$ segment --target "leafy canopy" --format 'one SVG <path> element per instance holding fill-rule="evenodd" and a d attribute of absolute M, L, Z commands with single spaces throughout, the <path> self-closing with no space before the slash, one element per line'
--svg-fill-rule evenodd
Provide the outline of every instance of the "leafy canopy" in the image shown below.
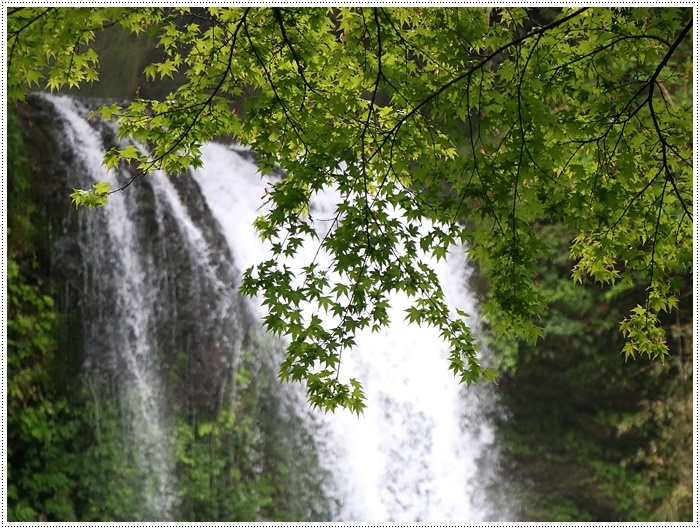
<path fill-rule="evenodd" d="M 483 309 L 497 335 L 514 334 L 535 339 L 541 334 L 537 316 L 545 307 L 545 291 L 535 283 L 535 259 L 549 251 L 535 229 L 543 223 L 564 222 L 577 234 L 571 244 L 572 280 L 627 285 L 640 280 L 648 283 L 648 299 L 619 324 L 628 340 L 623 354 L 662 358 L 669 352 L 657 315 L 676 306 L 679 276 L 690 271 L 692 255 L 692 191 L 691 10 L 680 8 L 266 8 L 8 8 L 8 92 L 12 100 L 21 100 L 29 87 L 56 89 L 98 79 L 98 59 L 89 44 L 96 30 L 116 23 L 133 32 L 146 31 L 162 50 L 162 58 L 144 69 L 148 79 L 173 77 L 181 81 L 163 101 L 137 99 L 126 107 L 104 106 L 101 117 L 117 120 L 122 136 L 153 147 L 148 153 L 132 147 L 108 152 L 105 164 L 135 163 L 143 174 L 157 168 L 177 172 L 201 165 L 201 143 L 226 136 L 252 147 L 264 176 L 284 167 L 284 176 L 268 189 L 266 213 L 255 222 L 258 233 L 273 246 L 270 258 L 246 271 L 242 291 L 263 298 L 266 328 L 290 339 L 280 377 L 306 381 L 312 404 L 331 410 L 343 405 L 359 413 L 364 406 L 361 383 L 339 378 L 340 353 L 354 346 L 357 331 L 386 326 L 390 292 L 403 291 L 414 299 L 406 319 L 437 327 L 451 348 L 449 366 L 464 383 L 496 375 L 478 364 L 474 341 L 462 313 L 452 313 L 425 255 L 443 259 L 453 245 L 464 242 L 487 274 L 492 288 Z M 342 197 L 325 233 L 318 234 L 307 207 L 315 194 L 331 187 Z M 295 275 L 288 262 L 310 240 L 333 258 L 329 269 L 311 261 Z M 75 202 L 99 207 L 115 189 L 75 192 Z M 233 103 L 244 95 L 240 116 Z"/>

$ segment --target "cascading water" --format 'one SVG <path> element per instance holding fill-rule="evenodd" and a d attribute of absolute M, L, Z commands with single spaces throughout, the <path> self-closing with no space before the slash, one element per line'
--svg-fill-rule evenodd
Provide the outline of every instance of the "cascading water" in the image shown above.
<path fill-rule="evenodd" d="M 162 385 L 157 373 L 156 360 L 151 353 L 153 291 L 143 289 L 148 271 L 154 264 L 144 262 L 136 238 L 135 227 L 129 209 L 134 206 L 125 193 L 110 204 L 107 218 L 86 215 L 84 233 L 100 233 L 109 244 L 100 244 L 88 239 L 83 248 L 90 257 L 84 261 L 85 269 L 83 275 L 86 290 L 93 292 L 97 317 L 86 319 L 86 356 L 89 362 L 96 362 L 108 350 L 110 355 L 105 359 L 127 377 L 121 377 L 119 387 L 122 400 L 130 405 L 131 427 L 138 449 L 136 455 L 142 468 L 147 468 L 156 479 L 155 487 L 148 487 L 146 496 L 147 512 L 155 518 L 169 517 L 174 497 L 169 475 L 172 464 L 169 456 L 165 423 L 159 410 L 162 405 Z M 64 142 L 70 146 L 84 170 L 94 181 L 105 180 L 112 176 L 100 165 L 104 150 L 99 133 L 90 126 L 69 98 L 51 98 L 63 122 Z M 107 320 L 103 311 L 111 311 L 113 325 L 99 330 L 93 324 Z M 108 336 L 107 342 L 101 339 Z"/>
<path fill-rule="evenodd" d="M 130 428 L 140 465 L 154 478 L 146 493 L 144 519 L 171 520 L 177 502 L 169 435 L 174 413 L 197 413 L 219 407 L 228 376 L 237 363 L 244 335 L 258 333 L 261 308 L 235 294 L 241 271 L 265 257 L 265 249 L 252 228 L 265 189 L 247 150 L 210 143 L 203 147 L 204 168 L 174 181 L 158 172 L 111 196 L 103 213 L 79 212 L 82 225 L 78 236 L 83 272 L 86 371 L 107 373 L 113 378 L 130 417 Z M 314 433 L 321 462 L 333 476 L 332 491 L 342 505 L 334 517 L 339 521 L 466 523 L 484 521 L 495 517 L 484 492 L 490 478 L 485 456 L 492 454 L 493 432 L 480 412 L 489 402 L 484 390 L 460 387 L 448 369 L 446 346 L 433 329 L 410 326 L 403 322 L 407 299 L 393 299 L 392 327 L 380 333 L 359 336 L 357 349 L 342 357 L 342 375 L 363 381 L 369 407 L 360 419 L 345 411 L 327 415 L 298 409 Z M 71 187 L 88 187 L 93 181 L 126 182 L 131 176 L 125 171 L 107 171 L 100 165 L 108 142 L 116 143 L 111 125 L 87 122 L 87 110 L 70 98 L 45 96 L 59 116 L 65 148 L 73 153 Z M 449 302 L 476 315 L 476 302 L 465 288 L 468 272 L 458 251 L 437 268 Z M 177 353 L 188 358 L 188 398 L 176 407 L 164 389 L 165 367 Z M 281 397 L 301 407 L 304 393 L 299 385 L 286 385 Z M 332 194 L 316 199 L 312 210 L 331 212 L 335 204 Z M 316 247 L 297 257 L 301 267 L 314 258 Z M 509 513 L 500 511 L 497 518 L 506 519 Z M 75 249 L 68 243 L 64 253 Z"/>
<path fill-rule="evenodd" d="M 170 520 L 176 500 L 173 473 L 174 464 L 170 442 L 173 403 L 167 403 L 164 379 L 167 356 L 184 355 L 188 358 L 188 402 L 205 402 L 201 408 L 216 407 L 221 396 L 217 391 L 234 365 L 244 334 L 242 321 L 246 316 L 234 289 L 238 273 L 212 227 L 201 221 L 196 225 L 196 205 L 185 206 L 172 182 L 162 173 L 115 194 L 101 213 L 79 212 L 81 225 L 78 236 L 83 296 L 85 359 L 88 373 L 105 375 L 112 379 L 126 408 L 135 455 L 146 479 L 144 512 L 137 515 L 156 520 Z M 126 171 L 106 171 L 101 162 L 105 152 L 103 138 L 114 134 L 108 124 L 88 123 L 86 108 L 67 97 L 49 97 L 62 128 L 61 143 L 72 155 L 69 174 L 71 187 L 88 187 L 95 181 L 128 182 L 131 177 Z M 77 253 L 72 245 L 62 253 Z"/>
<path fill-rule="evenodd" d="M 480 494 L 489 479 L 488 474 L 478 475 L 477 460 L 493 442 L 493 433 L 476 408 L 470 411 L 467 406 L 480 406 L 475 395 L 467 396 L 447 368 L 448 349 L 435 329 L 408 325 L 404 320 L 408 300 L 395 294 L 390 315 L 394 324 L 380 333 L 365 333 L 358 337 L 356 351 L 343 356 L 341 369 L 346 378 L 355 377 L 364 383 L 369 405 L 362 417 L 358 418 L 348 413 L 339 413 L 316 417 L 328 430 L 332 438 L 324 447 L 330 451 L 326 460 L 334 475 L 344 505 L 339 518 L 344 521 L 441 522 L 484 521 L 492 515 Z M 246 268 L 262 260 L 266 250 L 250 227 L 258 214 L 265 185 L 260 179 L 255 166 L 234 149 L 210 143 L 203 148 L 204 169 L 195 171 L 195 177 L 229 241 L 237 263 Z M 476 300 L 466 289 L 468 273 L 463 261 L 464 251 L 456 248 L 448 260 L 437 265 L 448 303 L 477 315 Z M 332 218 L 335 207 L 335 194 L 314 197 L 311 207 L 314 218 Z M 299 268 L 319 259 L 316 247 L 312 245 L 295 257 Z"/>

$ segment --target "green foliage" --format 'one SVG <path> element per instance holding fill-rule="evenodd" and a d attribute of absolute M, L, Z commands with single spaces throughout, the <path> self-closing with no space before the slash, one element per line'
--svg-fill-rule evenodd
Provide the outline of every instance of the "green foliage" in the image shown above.
<path fill-rule="evenodd" d="M 71 196 L 72 201 L 76 207 L 82 206 L 86 206 L 90 208 L 100 207 L 105 205 L 109 192 L 112 186 L 109 184 L 100 182 L 93 185 L 93 190 L 79 190 L 75 189 Z"/>
<path fill-rule="evenodd" d="M 511 411 L 510 422 L 499 427 L 503 458 L 511 480 L 510 497 L 519 502 L 521 509 L 518 519 L 523 521 L 568 522 L 675 522 L 692 520 L 692 391 L 689 373 L 678 376 L 678 366 L 671 370 L 659 369 L 640 373 L 630 370 L 614 373 L 610 366 L 599 366 L 597 392 L 606 394 L 607 403 L 596 397 L 594 385 L 581 382 L 584 377 L 591 374 L 591 362 L 587 360 L 585 368 L 575 367 L 566 362 L 544 360 L 535 368 L 526 370 L 515 377 L 507 375 L 501 379 L 500 386 Z M 635 377 L 635 383 L 613 394 L 609 387 L 615 384 L 624 385 L 623 377 Z M 658 391 L 658 397 L 639 398 L 638 392 Z M 552 388 L 540 395 L 545 384 Z M 572 355 L 581 362 L 580 355 Z M 555 376 L 563 380 L 551 381 Z"/>
<path fill-rule="evenodd" d="M 7 410 L 7 521 L 17 522 L 46 521 L 132 521 L 140 516 L 137 506 L 143 493 L 143 478 L 130 454 L 130 443 L 125 439 L 116 407 L 105 402 L 88 401 L 85 395 L 74 395 L 71 401 L 59 388 L 61 381 L 56 379 L 54 368 L 58 317 L 51 297 L 42 294 L 37 286 L 28 284 L 19 271 L 17 261 L 10 259 L 7 266 L 8 289 Z"/>
<path fill-rule="evenodd" d="M 504 352 L 497 345 L 496 356 L 505 372 L 499 381 L 499 393 L 508 411 L 508 420 L 499 425 L 502 459 L 514 487 L 508 492 L 520 499 L 522 521 L 684 521 L 692 519 L 692 443 L 693 435 L 691 338 L 680 322 L 691 322 L 691 309 L 687 296 L 675 311 L 676 321 L 667 317 L 657 323 L 669 332 L 671 355 L 663 365 L 643 357 L 632 363 L 613 353 L 621 348 L 622 337 L 615 331 L 625 310 L 646 297 L 644 286 L 602 288 L 585 277 L 583 286 L 574 285 L 568 278 L 572 264 L 564 252 L 572 233 L 563 225 L 538 226 L 541 238 L 553 247 L 558 258 L 541 260 L 537 281 L 542 285 L 552 310 L 542 315 L 543 340 L 535 346 L 521 341 L 512 341 Z M 685 295 L 691 293 L 687 280 L 680 291 Z"/>
<path fill-rule="evenodd" d="M 199 522 L 204 521 L 252 521 L 262 519 L 262 515 L 272 504 L 271 491 L 265 477 L 254 469 L 260 462 L 260 455 L 252 434 L 254 429 L 249 416 L 237 421 L 232 411 L 223 411 L 216 421 L 191 425 L 181 421 L 175 428 L 175 441 L 179 480 L 180 511 L 183 519 Z"/>
<path fill-rule="evenodd" d="M 299 437 L 305 433 L 306 426 L 288 408 L 282 416 L 274 406 L 285 406 L 284 397 L 275 393 L 267 381 L 275 379 L 274 374 L 249 365 L 254 355 L 270 355 L 271 349 L 260 350 L 254 344 L 252 351 L 244 354 L 243 362 L 234 375 L 235 392 L 230 400 L 231 404 L 222 408 L 215 419 L 201 422 L 179 419 L 175 429 L 175 453 L 177 468 L 180 518 L 189 521 L 224 521 L 228 522 L 275 521 L 327 521 L 330 517 L 331 501 L 324 487 L 324 471 L 318 466 L 313 439 Z"/>
<path fill-rule="evenodd" d="M 21 275 L 16 260 L 7 259 L 8 315 L 7 327 L 8 337 L 7 372 L 8 492 L 8 521 L 75 520 L 75 515 L 70 497 L 71 480 L 68 468 L 71 457 L 66 448 L 75 432 L 76 423 L 69 418 L 66 401 L 58 398 L 52 390 L 50 370 L 55 343 L 52 333 L 56 318 L 51 297 L 42 294 L 36 286 L 28 285 Z"/>
<path fill-rule="evenodd" d="M 241 366 L 233 377 L 237 395 L 225 399 L 232 403 L 224 406 L 212 420 L 190 418 L 185 420 L 183 412 L 179 412 L 173 435 L 179 498 L 178 515 L 181 519 L 196 522 L 229 521 L 253 521 L 265 519 L 273 502 L 268 473 L 264 472 L 259 428 L 246 401 L 256 396 L 245 395 L 246 388 L 250 385 L 251 373 Z"/>
<path fill-rule="evenodd" d="M 80 424 L 80 430 L 76 432 L 72 440 L 74 444 L 70 470 L 72 476 L 73 500 L 78 521 L 101 522 L 126 522 L 144 519 L 149 513 L 145 512 L 143 500 L 148 477 L 135 461 L 132 443 L 116 402 L 106 396 L 99 396 L 92 382 L 87 379 L 71 406 L 71 413 Z"/>
<path fill-rule="evenodd" d="M 534 229 L 541 222 L 564 221 L 573 232 L 574 281 L 624 285 L 641 275 L 648 284 L 647 295 L 622 325 L 625 356 L 663 358 L 669 352 L 657 315 L 675 308 L 679 277 L 692 263 L 692 187 L 691 10 L 684 8 L 563 8 L 538 17 L 539 8 L 208 8 L 18 8 L 8 11 L 8 92 L 14 101 L 42 79 L 50 89 L 96 78 L 96 57 L 87 45 L 96 30 L 115 21 L 133 32 L 146 30 L 162 50 L 162 58 L 144 68 L 147 79 L 180 78 L 180 84 L 163 101 L 136 99 L 115 118 L 122 136 L 152 147 L 147 155 L 128 148 L 106 156 L 107 165 L 119 158 L 137 164 L 143 174 L 157 168 L 176 173 L 201 164 L 200 144 L 213 139 L 232 138 L 254 149 L 263 175 L 286 171 L 265 196 L 266 210 L 256 224 L 261 237 L 272 245 L 271 257 L 246 271 L 242 291 L 260 296 L 268 312 L 265 323 L 270 331 L 290 338 L 281 373 L 282 379 L 305 380 L 312 404 L 330 410 L 343 406 L 359 414 L 364 407 L 361 383 L 339 378 L 340 355 L 354 346 L 357 332 L 385 327 L 390 293 L 400 290 L 415 299 L 408 320 L 437 327 L 451 348 L 449 368 L 467 384 L 484 376 L 466 320 L 454 315 L 426 258 L 443 258 L 454 242 L 465 242 L 486 273 L 492 290 L 483 308 L 497 335 L 540 338 L 545 296 L 535 282 L 538 257 L 549 250 Z M 331 187 L 341 196 L 326 233 L 318 234 L 308 206 L 315 194 Z M 295 270 L 289 263 L 303 244 L 315 244 L 331 255 L 332 265 L 324 270 L 314 261 Z M 105 196 L 87 191 L 74 194 L 74 200 L 97 207 Z M 242 119 L 232 102 L 246 94 Z"/>
<path fill-rule="evenodd" d="M 11 229 L 8 234 L 8 252 L 6 264 L 7 310 L 7 382 L 6 387 L 7 409 L 7 515 L 9 521 L 74 520 L 75 514 L 71 500 L 72 482 L 69 467 L 72 457 L 67 449 L 78 423 L 71 417 L 65 398 L 56 393 L 52 379 L 55 361 L 57 314 L 49 288 L 38 283 L 36 249 L 38 209 L 30 197 L 30 180 L 24 157 L 23 143 L 15 119 L 12 115 L 8 123 L 8 188 L 10 199 L 8 218 Z"/>

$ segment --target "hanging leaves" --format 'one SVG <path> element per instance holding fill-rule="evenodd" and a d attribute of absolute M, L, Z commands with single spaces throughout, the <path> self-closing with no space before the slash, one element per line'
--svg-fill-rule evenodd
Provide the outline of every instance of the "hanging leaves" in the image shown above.
<path fill-rule="evenodd" d="M 620 327 L 629 340 L 624 355 L 660 358 L 669 353 L 655 317 L 675 305 L 674 275 L 690 270 L 692 259 L 692 13 L 686 8 L 561 8 L 540 13 L 536 8 L 271 8 L 231 7 L 199 9 L 194 17 L 187 8 L 16 8 L 8 13 L 8 92 L 12 100 L 21 99 L 28 88 L 44 81 L 52 89 L 96 78 L 97 58 L 87 46 L 95 30 L 115 20 L 130 31 L 150 31 L 165 57 L 145 68 L 149 80 L 183 74 L 180 86 L 163 101 L 136 100 L 124 109 L 106 105 L 100 112 L 104 119 L 117 119 L 120 135 L 153 147 L 147 157 L 130 147 L 108 153 L 105 164 L 115 167 L 119 159 L 138 163 L 144 174 L 156 168 L 177 172 L 201 164 L 199 145 L 226 136 L 252 148 L 264 175 L 284 173 L 262 196 L 267 208 L 255 224 L 262 238 L 272 243 L 272 256 L 244 273 L 243 293 L 262 296 L 268 329 L 291 340 L 280 376 L 306 382 L 312 404 L 331 410 L 342 405 L 360 413 L 363 397 L 359 382 L 344 382 L 338 373 L 342 352 L 352 348 L 358 331 L 386 326 L 390 292 L 403 291 L 415 301 L 405 316 L 410 322 L 437 327 L 452 349 L 448 365 L 460 380 L 494 379 L 494 373 L 479 366 L 474 341 L 463 319 L 448 307 L 428 257 L 444 259 L 454 243 L 464 242 L 490 279 L 491 290 L 484 308 L 496 334 L 518 334 L 534 340 L 541 334 L 537 316 L 544 308 L 544 296 L 535 281 L 536 259 L 550 250 L 532 228 L 539 223 L 565 222 L 577 235 L 572 242 L 573 280 L 609 283 L 647 281 L 649 297 Z M 327 233 L 318 235 L 308 207 L 315 193 L 331 187 L 341 197 Z M 331 255 L 330 268 L 322 273 L 314 262 L 295 272 L 287 264 L 301 246 L 312 242 Z M 73 202 L 93 207 L 105 204 L 107 188 L 73 193 Z M 233 100 L 247 93 L 240 119 Z"/>

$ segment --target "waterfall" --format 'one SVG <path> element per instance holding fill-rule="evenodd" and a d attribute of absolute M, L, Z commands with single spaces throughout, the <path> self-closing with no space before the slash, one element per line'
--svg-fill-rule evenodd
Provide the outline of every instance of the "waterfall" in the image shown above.
<path fill-rule="evenodd" d="M 204 167 L 177 179 L 158 172 L 140 179 L 122 192 L 111 195 L 105 208 L 96 212 L 78 211 L 80 232 L 57 242 L 57 262 L 66 261 L 66 268 L 78 269 L 83 293 L 85 371 L 111 379 L 125 406 L 137 459 L 151 479 L 140 516 L 155 520 L 171 520 L 178 500 L 169 436 L 175 414 L 204 414 L 220 408 L 230 372 L 237 366 L 244 337 L 259 334 L 262 310 L 255 300 L 244 300 L 235 292 L 243 269 L 263 259 L 266 249 L 252 229 L 265 187 L 247 150 L 233 146 L 209 144 L 202 147 Z M 485 491 L 494 478 L 494 434 L 483 413 L 492 401 L 485 387 L 463 388 L 448 370 L 447 347 L 434 329 L 407 325 L 403 320 L 408 299 L 393 298 L 392 327 L 380 333 L 360 335 L 356 349 L 342 357 L 342 376 L 359 378 L 365 387 L 368 407 L 361 418 L 342 411 L 327 415 L 307 409 L 300 385 L 287 384 L 279 394 L 294 406 L 315 438 L 320 462 L 333 477 L 330 492 L 342 505 L 335 516 L 338 521 L 464 523 L 508 518 L 508 512 L 495 514 Z M 54 109 L 61 127 L 60 135 L 70 169 L 69 186 L 87 188 L 96 180 L 122 185 L 132 177 L 127 168 L 107 171 L 100 164 L 107 147 L 118 144 L 112 125 L 88 120 L 88 109 L 67 97 L 42 96 Z M 479 307 L 466 286 L 469 273 L 460 248 L 437 267 L 449 303 L 477 316 Z M 178 354 L 188 359 L 187 383 L 181 395 L 167 395 L 164 377 Z M 335 197 L 331 193 L 316 199 L 311 209 L 332 211 Z M 298 256 L 300 267 L 310 261 L 318 249 L 311 247 Z"/>
<path fill-rule="evenodd" d="M 197 213 L 196 193 L 189 197 L 189 205 L 182 200 L 174 182 L 161 172 L 112 196 L 107 206 L 98 212 L 78 211 L 80 225 L 77 246 L 58 247 L 58 265 L 70 258 L 80 263 L 67 265 L 66 276 L 77 269 L 81 281 L 86 369 L 89 374 L 110 378 L 124 404 L 137 458 L 146 480 L 144 513 L 136 513 L 152 520 L 170 520 L 176 500 L 170 432 L 174 409 L 183 415 L 193 415 L 193 402 L 203 411 L 218 407 L 226 376 L 234 366 L 244 334 L 243 321 L 246 316 L 235 290 L 235 280 L 240 275 L 213 223 L 206 224 Z M 46 97 L 57 113 L 61 134 L 57 135 L 66 153 L 70 155 L 68 175 L 70 187 L 85 188 L 98 181 L 107 181 L 117 186 L 129 181 L 132 175 L 126 170 L 107 170 L 100 164 L 105 152 L 104 141 L 114 142 L 114 130 L 108 124 L 87 122 L 88 109 L 69 97 Z M 168 365 L 174 365 L 182 354 L 187 357 L 188 383 L 177 404 L 168 401 L 164 380 Z"/>
<path fill-rule="evenodd" d="M 111 370 L 121 373 L 118 382 L 121 399 L 128 404 L 131 415 L 130 424 L 140 466 L 156 479 L 154 484 L 146 489 L 146 513 L 157 519 L 169 516 L 175 496 L 170 477 L 172 462 L 169 458 L 165 420 L 161 413 L 163 392 L 151 344 L 153 323 L 154 290 L 141 288 L 148 282 L 148 274 L 154 267 L 152 262 L 144 262 L 137 238 L 137 220 L 133 214 L 133 196 L 126 192 L 111 202 L 105 216 L 83 215 L 83 233 L 104 237 L 103 242 L 88 238 L 82 242 L 82 249 L 88 257 L 83 262 L 84 289 L 94 296 L 89 308 L 94 309 L 95 318 L 85 318 L 86 332 L 86 356 L 88 363 L 106 362 L 114 366 Z M 74 102 L 68 98 L 50 98 L 63 123 L 63 143 L 70 147 L 76 158 L 75 165 L 93 182 L 113 179 L 114 175 L 100 166 L 104 150 L 99 133 L 89 125 Z M 87 183 L 83 178 L 75 182 L 76 186 Z"/>
<path fill-rule="evenodd" d="M 356 350 L 343 355 L 341 369 L 345 378 L 354 377 L 362 381 L 367 395 L 368 407 L 360 418 L 345 412 L 323 415 L 317 414 L 316 420 L 325 426 L 331 437 L 324 447 L 329 451 L 326 461 L 336 478 L 336 485 L 344 504 L 340 517 L 342 521 L 438 522 L 448 523 L 484 521 L 491 516 L 482 494 L 490 478 L 476 463 L 493 442 L 493 432 L 478 410 L 485 392 L 481 389 L 464 390 L 447 368 L 448 348 L 435 329 L 410 325 L 403 320 L 409 300 L 394 294 L 390 314 L 393 325 L 379 333 L 364 333 L 358 337 Z M 195 172 L 195 178 L 220 224 L 239 265 L 244 268 L 263 260 L 266 250 L 250 227 L 258 215 L 265 186 L 252 162 L 245 157 L 245 151 L 217 144 L 208 144 L 202 150 L 204 168 Z M 464 262 L 464 249 L 454 248 L 448 259 L 436 265 L 448 302 L 474 315 L 479 314 L 475 298 L 467 289 L 468 271 Z M 316 218 L 331 218 L 337 198 L 332 191 L 313 198 L 311 209 Z M 316 246 L 310 245 L 295 258 L 299 268 L 319 259 Z"/>

